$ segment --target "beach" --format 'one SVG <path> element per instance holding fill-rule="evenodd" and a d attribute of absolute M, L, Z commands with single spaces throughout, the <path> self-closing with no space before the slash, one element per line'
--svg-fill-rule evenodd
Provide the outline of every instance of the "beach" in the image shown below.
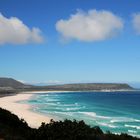
<path fill-rule="evenodd" d="M 0 100 L 0 107 L 7 110 L 12 111 L 10 112 L 16 115 L 21 119 L 22 118 L 27 122 L 30 127 L 34 128 L 38 128 L 41 124 L 42 122 L 49 123 L 51 118 L 47 117 L 47 116 L 36 113 L 31 111 L 31 106 L 27 104 L 19 103 L 17 102 L 30 99 L 34 94 L 34 93 L 38 93 L 36 92 L 32 93 L 28 92 L 28 94 L 26 93 L 18 94 L 11 96 L 1 97 Z"/>
<path fill-rule="evenodd" d="M 33 92 L 21 92 L 17 95 L 2 97 L 0 99 L 0 107 L 7 110 L 11 111 L 12 113 L 16 115 L 20 118 L 22 118 L 27 122 L 30 127 L 34 128 L 38 128 L 42 122 L 49 123 L 52 118 L 55 120 L 63 120 L 68 119 L 84 120 L 87 125 L 94 126 L 98 126 L 104 131 L 110 131 L 114 133 L 119 134 L 123 132 L 135 136 L 140 137 L 140 132 L 139 107 L 140 105 L 139 100 L 140 96 L 139 92 L 135 91 L 131 93 L 125 91 L 121 92 L 79 92 L 57 91 L 35 91 Z M 19 102 L 22 101 L 27 101 L 30 100 L 29 102 Z M 69 92 L 66 95 L 65 92 Z M 40 93 L 46 93 L 44 94 L 38 94 Z M 35 94 L 35 98 L 33 97 Z"/>
<path fill-rule="evenodd" d="M 47 94 L 36 94 L 35 98 L 31 98 L 29 102 L 26 102 L 36 107 L 33 107 L 34 111 L 48 116 L 52 116 L 53 119 L 58 120 L 63 120 L 68 119 L 72 120 L 75 119 L 81 121 L 79 120 L 84 120 L 85 123 L 91 126 L 99 126 L 104 132 L 109 131 L 116 134 L 125 133 L 135 136 L 140 137 L 140 111 L 139 107 L 140 105 L 139 98 L 140 100 L 140 95 L 138 91 L 122 91 L 110 92 L 112 91 L 106 92 L 94 92 L 89 91 L 83 92 L 76 92 L 72 91 L 74 92 L 64 93 L 58 93 L 54 92 L 54 94 L 49 93 Z"/>

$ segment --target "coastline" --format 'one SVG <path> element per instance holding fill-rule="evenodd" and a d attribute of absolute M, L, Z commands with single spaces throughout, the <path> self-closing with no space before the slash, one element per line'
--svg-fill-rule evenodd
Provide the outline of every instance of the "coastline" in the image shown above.
<path fill-rule="evenodd" d="M 17 94 L 13 94 L 10 96 L 4 96 L 0 97 L 0 107 L 7 110 L 16 115 L 21 119 L 23 119 L 27 122 L 30 127 L 34 128 L 38 128 L 41 124 L 42 122 L 49 123 L 52 118 L 49 117 L 42 114 L 40 114 L 31 110 L 32 108 L 32 106 L 28 104 L 19 103 L 19 101 L 28 100 L 34 96 L 35 94 L 46 93 L 56 93 L 69 92 L 73 92 L 71 91 L 24 91 L 22 92 L 18 92 Z"/>
<path fill-rule="evenodd" d="M 21 119 L 21 118 L 25 120 L 28 124 L 30 127 L 34 128 L 38 128 L 41 124 L 42 122 L 49 123 L 51 118 L 48 117 L 44 115 L 36 113 L 32 111 L 31 110 L 31 106 L 27 104 L 25 104 L 17 103 L 20 101 L 27 100 L 31 98 L 31 97 L 35 94 L 27 92 L 29 93 L 28 94 L 23 92 L 22 94 L 17 94 L 12 96 L 8 96 L 2 97 L 0 99 L 0 107 L 7 110 L 16 115 Z"/>
<path fill-rule="evenodd" d="M 64 90 L 52 90 L 48 91 L 50 90 L 46 90 L 42 91 L 44 90 L 40 91 L 36 90 L 37 91 L 22 91 L 17 93 L 20 94 L 18 93 L 22 94 L 33 94 L 48 93 L 62 93 L 77 92 L 131 92 L 138 91 L 139 93 L 140 89 L 130 89 L 132 90 L 128 89 L 124 89 L 116 90 L 118 89 L 112 90 L 105 89 L 103 90 L 70 90 L 72 91 Z"/>
<path fill-rule="evenodd" d="M 66 92 L 64 93 L 71 92 L 84 92 L 82 91 L 23 91 L 25 92 L 20 92 L 17 94 L 9 96 L 0 97 L 0 107 L 4 109 L 8 110 L 19 117 L 20 119 L 22 118 L 27 122 L 30 127 L 34 128 L 38 128 L 41 124 L 42 122 L 49 123 L 51 119 L 54 119 L 52 118 L 51 118 L 45 115 L 37 113 L 37 112 L 32 111 L 32 106 L 28 104 L 18 103 L 20 101 L 26 100 L 30 99 L 33 95 L 43 93 L 59 93 Z M 116 92 L 116 89 L 115 91 L 105 90 L 103 91 L 97 91 L 100 92 Z M 98 92 L 96 91 L 89 91 L 92 92 Z M 129 89 L 130 93 L 132 90 L 130 91 Z M 120 90 L 123 91 L 125 90 Z"/>
<path fill-rule="evenodd" d="M 70 92 L 76 92 L 74 91 L 54 91 L 56 90 L 52 91 L 48 91 L 44 90 L 45 91 L 25 91 L 17 93 L 19 94 L 31 94 L 35 95 L 33 94 L 46 93 L 61 93 L 64 92 L 62 93 L 67 92 L 65 93 Z M 80 92 L 81 92 L 81 91 L 80 90 Z"/>

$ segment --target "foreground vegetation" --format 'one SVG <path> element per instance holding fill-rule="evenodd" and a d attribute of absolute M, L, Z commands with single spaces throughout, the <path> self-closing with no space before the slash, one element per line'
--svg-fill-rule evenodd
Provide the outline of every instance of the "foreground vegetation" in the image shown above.
<path fill-rule="evenodd" d="M 84 121 L 80 121 L 72 120 L 74 121 L 69 120 L 61 121 L 55 121 L 51 120 L 49 124 L 42 123 L 42 125 L 37 129 L 30 128 L 26 122 L 22 119 L 20 119 L 15 115 L 6 110 L 0 108 L 0 140 L 140 140 L 139 138 L 133 137 L 126 134 L 117 135 L 109 133 L 105 134 L 99 127 L 91 127 L 85 124 Z"/>

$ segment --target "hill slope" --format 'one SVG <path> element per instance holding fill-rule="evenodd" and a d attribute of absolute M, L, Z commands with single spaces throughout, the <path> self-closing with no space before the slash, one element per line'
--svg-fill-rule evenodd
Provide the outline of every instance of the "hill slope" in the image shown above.
<path fill-rule="evenodd" d="M 11 78 L 0 78 L 0 87 L 9 87 L 16 88 L 20 88 L 24 87 L 24 84 Z"/>
<path fill-rule="evenodd" d="M 39 87 L 41 88 L 49 90 L 59 90 L 74 91 L 79 91 L 94 90 L 132 90 L 133 88 L 127 84 L 113 83 L 84 83 L 80 84 L 72 84 L 56 85 Z"/>
<path fill-rule="evenodd" d="M 117 83 L 88 83 L 72 84 L 57 85 L 45 86 L 36 86 L 26 85 L 18 81 L 11 78 L 0 78 L 0 91 L 11 91 L 16 90 L 21 91 L 28 90 L 32 91 L 33 90 L 57 90 L 62 91 L 60 90 L 67 91 L 79 91 L 96 90 L 100 90 L 98 91 L 103 90 L 129 90 L 134 89 L 127 84 Z"/>
<path fill-rule="evenodd" d="M 27 85 L 26 85 L 18 81 L 11 78 L 0 78 L 0 96 L 2 96 L 6 94 L 10 95 L 8 94 L 13 93 L 20 91 L 26 90 L 32 87 L 33 86 Z"/>

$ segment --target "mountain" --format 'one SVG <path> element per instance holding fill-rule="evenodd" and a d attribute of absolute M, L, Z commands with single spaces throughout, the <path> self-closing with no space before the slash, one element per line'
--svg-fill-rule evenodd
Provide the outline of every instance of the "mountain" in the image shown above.
<path fill-rule="evenodd" d="M 22 88 L 26 86 L 22 83 L 18 81 L 11 78 L 0 78 L 0 87 L 7 87 L 18 88 Z"/>
<path fill-rule="evenodd" d="M 123 83 L 125 84 L 119 83 L 82 83 L 78 84 L 72 84 L 56 85 L 46 86 L 46 89 L 51 90 L 59 90 L 74 91 L 82 91 L 86 90 L 84 91 L 89 90 L 132 90 L 133 88 L 127 84 Z"/>
<path fill-rule="evenodd" d="M 4 91 L 8 92 L 9 90 L 9 92 L 14 91 L 12 92 L 17 91 L 23 91 L 27 90 L 31 91 L 36 90 L 51 90 L 51 91 L 55 90 L 55 91 L 57 90 L 62 91 L 60 90 L 65 91 L 79 91 L 96 90 L 100 91 L 103 90 L 132 90 L 133 88 L 127 84 L 117 83 L 89 83 L 71 84 L 57 85 L 41 86 L 33 86 L 24 84 L 14 79 L 10 78 L 0 78 L 0 91 Z"/>
<path fill-rule="evenodd" d="M 22 90 L 31 88 L 33 86 L 27 85 L 26 85 L 14 79 L 10 78 L 0 78 L 0 93 L 4 93 L 4 94 L 16 92 L 18 90 Z"/>

